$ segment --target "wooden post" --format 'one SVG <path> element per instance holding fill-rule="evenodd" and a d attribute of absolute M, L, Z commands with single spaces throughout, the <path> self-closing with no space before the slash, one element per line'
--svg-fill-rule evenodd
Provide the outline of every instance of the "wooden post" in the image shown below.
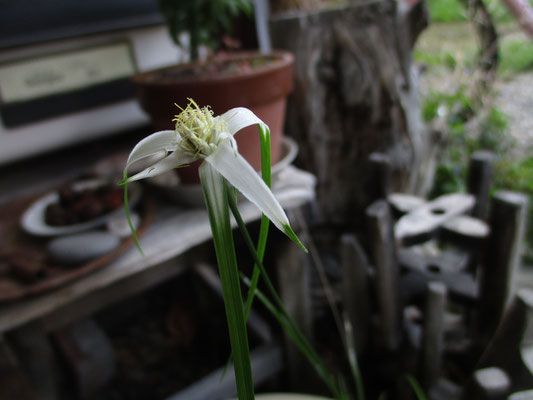
<path fill-rule="evenodd" d="M 444 332 L 444 317 L 447 295 L 447 287 L 441 282 L 434 281 L 427 284 L 426 301 L 424 315 L 424 319 L 422 345 L 422 361 L 421 365 L 422 369 L 421 373 L 422 383 L 427 393 L 430 388 L 436 384 L 440 375 L 441 362 L 443 346 Z"/>
<path fill-rule="evenodd" d="M 515 292 L 514 284 L 515 276 L 520 263 L 521 248 L 525 231 L 525 225 L 528 199 L 525 195 L 506 191 L 501 191 L 496 193 L 492 201 L 491 212 L 489 223 L 491 232 L 488 239 L 488 243 L 484 261 L 480 274 L 480 293 L 478 331 L 479 335 L 479 343 L 483 346 L 489 341 L 497 326 L 511 297 Z"/>
<path fill-rule="evenodd" d="M 480 359 L 478 366 L 482 368 L 497 366 L 506 372 L 512 379 L 512 392 L 529 389 L 533 388 L 533 348 L 531 344 L 533 341 L 533 333 L 531 329 L 533 325 L 533 290 L 529 289 L 521 289 L 513 299 L 493 338 L 485 350 Z"/>
<path fill-rule="evenodd" d="M 341 237 L 341 256 L 342 278 L 342 296 L 343 304 L 353 329 L 356 349 L 358 353 L 363 350 L 368 339 L 370 314 L 369 307 L 368 276 L 368 272 L 369 264 L 365 253 L 355 235 L 350 234 L 346 234 Z"/>
<path fill-rule="evenodd" d="M 372 194 L 374 200 L 386 199 L 391 192 L 392 186 L 392 169 L 390 157 L 382 153 L 372 153 L 369 157 L 369 161 L 371 165 L 370 169 L 370 173 L 372 177 L 370 185 Z"/>
<path fill-rule="evenodd" d="M 384 347 L 389 350 L 396 350 L 401 340 L 401 308 L 399 302 L 399 275 L 395 244 L 393 232 L 393 226 L 390 208 L 385 200 L 378 200 L 370 205 L 366 210 L 367 222 L 370 243 L 372 264 L 374 265 L 376 276 L 376 289 L 379 309 L 383 343 Z"/>
<path fill-rule="evenodd" d="M 476 203 L 471 215 L 477 218 L 485 219 L 486 217 L 489 199 L 489 194 L 492 178 L 492 169 L 495 158 L 494 154 L 488 151 L 481 150 L 474 153 L 470 159 L 467 185 L 469 193 L 473 194 L 476 198 Z"/>

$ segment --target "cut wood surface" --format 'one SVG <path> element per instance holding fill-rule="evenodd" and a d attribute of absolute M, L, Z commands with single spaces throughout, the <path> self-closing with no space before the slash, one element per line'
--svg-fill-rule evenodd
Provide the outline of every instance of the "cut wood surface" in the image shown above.
<path fill-rule="evenodd" d="M 466 212 L 474 206 L 475 199 L 472 195 L 459 193 L 455 193 L 442 196 L 408 213 L 399 219 L 395 227 L 395 237 L 398 242 L 402 244 L 420 239 L 425 240 L 431 236 L 439 227 L 447 221 L 456 216 Z"/>
<path fill-rule="evenodd" d="M 387 198 L 388 202 L 396 213 L 400 215 L 403 215 L 413 211 L 425 205 L 427 202 L 425 199 L 418 196 L 413 195 L 404 193 L 391 193 Z"/>

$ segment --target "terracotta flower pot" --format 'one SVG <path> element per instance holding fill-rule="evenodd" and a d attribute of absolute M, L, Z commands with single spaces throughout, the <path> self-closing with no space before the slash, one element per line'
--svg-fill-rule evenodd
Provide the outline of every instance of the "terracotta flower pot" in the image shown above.
<path fill-rule="evenodd" d="M 275 51 L 265 56 L 255 52 L 241 52 L 225 56 L 222 60 L 218 59 L 212 64 L 182 64 L 141 73 L 134 76 L 133 80 L 141 106 L 151 117 L 154 130 L 174 129 L 173 117 L 180 111 L 175 104 L 184 108 L 188 103 L 188 98 L 192 98 L 201 106 L 210 105 L 216 116 L 234 107 L 245 107 L 250 109 L 271 128 L 272 164 L 279 160 L 282 133 L 285 119 L 286 98 L 292 89 L 292 73 L 293 57 L 289 52 Z M 236 134 L 239 151 L 256 170 L 260 170 L 260 147 L 257 127 L 249 127 Z M 183 183 L 198 183 L 198 171 L 193 166 L 177 169 Z M 192 72 L 201 68 L 206 73 L 198 76 Z M 230 70 L 223 73 L 218 73 L 223 66 L 227 70 L 229 64 L 229 69 L 235 67 L 234 71 Z"/>

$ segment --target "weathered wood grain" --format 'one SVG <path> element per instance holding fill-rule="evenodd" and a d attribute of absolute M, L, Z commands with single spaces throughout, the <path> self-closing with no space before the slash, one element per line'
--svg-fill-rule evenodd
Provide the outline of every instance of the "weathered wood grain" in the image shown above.
<path fill-rule="evenodd" d="M 375 281 L 381 328 L 384 347 L 389 350 L 396 350 L 400 344 L 402 333 L 400 322 L 401 318 L 401 309 L 399 291 L 399 272 L 396 255 L 396 248 L 393 236 L 393 224 L 390 209 L 385 200 L 378 200 L 370 205 L 366 210 L 367 230 L 371 247 L 370 252 L 371 262 L 375 269 Z"/>
<path fill-rule="evenodd" d="M 395 226 L 395 237 L 399 244 L 404 245 L 419 243 L 425 241 L 431 237 L 439 227 L 447 221 L 456 216 L 466 212 L 473 207 L 475 200 L 472 195 L 459 193 L 455 193 L 441 196 L 434 200 L 410 212 L 399 219 Z"/>
<path fill-rule="evenodd" d="M 493 196 L 489 221 L 491 233 L 488 239 L 487 248 L 480 273 L 480 295 L 478 328 L 481 344 L 486 344 L 494 332 L 515 290 L 515 279 L 520 260 L 522 244 L 524 238 L 528 200 L 526 195 L 505 191 L 499 191 Z"/>
<path fill-rule="evenodd" d="M 416 38 L 427 22 L 423 2 L 419 2 L 400 16 L 395 2 L 379 1 L 353 2 L 315 12 L 298 12 L 271 17 L 271 32 L 273 47 L 291 51 L 295 55 L 294 74 L 294 89 L 288 104 L 286 133 L 296 139 L 300 147 L 299 165 L 318 176 L 317 201 L 326 221 L 343 226 L 361 227 L 364 210 L 375 198 L 371 188 L 374 184 L 371 163 L 368 159 L 369 154 L 380 152 L 390 157 L 392 170 L 392 191 L 418 191 L 427 183 L 430 141 L 421 120 L 416 77 L 411 65 L 411 51 Z M 414 13 L 418 18 L 410 19 Z"/>

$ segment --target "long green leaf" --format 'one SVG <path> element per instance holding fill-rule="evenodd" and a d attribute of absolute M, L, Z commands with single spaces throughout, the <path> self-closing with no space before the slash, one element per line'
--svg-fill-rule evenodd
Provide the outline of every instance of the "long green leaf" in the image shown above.
<path fill-rule="evenodd" d="M 412 375 L 408 374 L 405 376 L 412 388 L 418 400 L 426 400 L 426 397 L 422 388 L 417 380 Z"/>
<path fill-rule="evenodd" d="M 351 324 L 346 315 L 344 315 L 344 329 L 346 341 L 346 351 L 349 364 L 353 379 L 355 384 L 357 396 L 357 400 L 365 400 L 365 394 L 363 382 L 358 362 L 353 331 Z"/>
<path fill-rule="evenodd" d="M 275 318 L 288 336 L 308 360 L 317 373 L 322 379 L 330 391 L 337 399 L 341 399 L 345 398 L 345 392 L 337 386 L 327 369 L 320 358 L 301 333 L 297 327 L 296 330 L 290 317 L 280 310 L 258 289 L 256 291 L 256 297 Z M 241 274 L 244 283 L 249 287 L 251 283 L 249 279 Z"/>
<path fill-rule="evenodd" d="M 222 176 L 208 163 L 203 163 L 199 170 L 202 187 L 210 222 L 222 286 L 230 339 L 234 363 L 236 381 L 239 400 L 249 400 L 254 399 L 254 392 L 249 349 L 240 284 L 227 199 L 232 197 Z"/>
<path fill-rule="evenodd" d="M 261 149 L 261 163 L 262 177 L 267 186 L 271 189 L 271 148 L 270 131 L 262 125 L 258 125 L 259 129 Z M 257 247 L 257 253 L 258 257 L 262 262 L 264 256 L 269 227 L 269 219 L 263 214 L 261 218 L 259 237 Z M 257 262 L 254 266 L 249 292 L 246 304 L 245 315 L 247 318 L 251 310 L 255 291 L 261 274 L 259 266 L 258 267 Z"/>

